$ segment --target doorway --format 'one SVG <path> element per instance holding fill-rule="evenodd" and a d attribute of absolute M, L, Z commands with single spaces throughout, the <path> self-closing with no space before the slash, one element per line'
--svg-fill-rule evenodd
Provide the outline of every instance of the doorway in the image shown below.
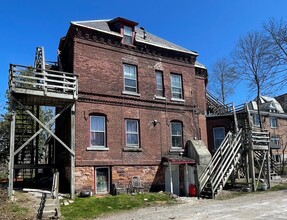
<path fill-rule="evenodd" d="M 95 184 L 96 194 L 108 194 L 110 191 L 110 171 L 109 167 L 97 167 L 99 168 L 95 168 Z"/>
<path fill-rule="evenodd" d="M 173 194 L 180 195 L 179 175 L 179 166 L 177 165 L 170 165 L 172 166 L 167 166 L 165 170 L 165 191 L 167 192 L 171 192 L 171 179 L 172 181 L 172 186 L 173 184 L 172 190 L 173 188 Z M 172 174 L 172 179 L 170 174 L 170 173 Z"/>

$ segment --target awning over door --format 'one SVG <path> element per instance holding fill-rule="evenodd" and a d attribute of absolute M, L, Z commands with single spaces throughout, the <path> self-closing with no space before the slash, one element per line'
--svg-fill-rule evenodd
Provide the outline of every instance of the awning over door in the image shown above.
<path fill-rule="evenodd" d="M 165 163 L 171 163 L 173 165 L 179 165 L 183 164 L 196 165 L 195 160 L 191 159 L 192 158 L 185 157 L 178 155 L 167 155 L 162 158 L 162 162 Z"/>

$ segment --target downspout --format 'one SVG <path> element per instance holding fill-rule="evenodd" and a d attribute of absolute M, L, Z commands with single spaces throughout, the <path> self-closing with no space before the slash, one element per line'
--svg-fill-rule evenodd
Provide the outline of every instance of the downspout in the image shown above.
<path fill-rule="evenodd" d="M 169 166 L 170 176 L 170 191 L 172 195 L 173 193 L 173 182 L 172 173 L 172 169 L 171 162 L 169 162 Z"/>

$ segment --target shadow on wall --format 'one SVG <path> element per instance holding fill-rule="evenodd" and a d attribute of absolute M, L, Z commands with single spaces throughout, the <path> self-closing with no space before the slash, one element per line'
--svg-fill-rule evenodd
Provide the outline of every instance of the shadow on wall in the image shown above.
<path fill-rule="evenodd" d="M 163 164 L 161 163 L 159 166 L 153 181 L 150 187 L 150 192 L 154 192 L 165 191 L 165 168 Z"/>

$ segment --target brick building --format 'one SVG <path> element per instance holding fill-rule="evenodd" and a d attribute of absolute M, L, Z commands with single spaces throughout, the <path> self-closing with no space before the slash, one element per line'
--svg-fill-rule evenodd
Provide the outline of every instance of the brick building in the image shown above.
<path fill-rule="evenodd" d="M 111 193 L 113 184 L 127 188 L 133 176 L 140 177 L 143 186 L 148 190 L 154 191 L 161 190 L 171 191 L 178 194 L 186 194 L 191 174 L 187 175 L 185 171 L 190 171 L 189 167 L 194 165 L 194 161 L 187 157 L 187 140 L 200 139 L 207 145 L 206 123 L 205 112 L 206 108 L 205 93 L 207 74 L 206 68 L 196 61 L 198 54 L 162 39 L 148 32 L 143 28 L 137 28 L 138 23 L 122 18 L 116 18 L 112 20 L 104 20 L 71 22 L 69 29 L 65 37 L 61 39 L 59 46 L 60 60 L 63 71 L 72 72 L 78 75 L 78 96 L 75 113 L 76 119 L 75 142 L 75 190 L 79 191 L 90 187 L 94 193 L 99 194 Z M 69 134 L 69 124 L 60 123 L 60 118 L 56 125 L 56 133 L 62 137 Z M 66 174 L 66 180 L 69 180 L 68 172 L 69 168 L 67 156 L 64 152 L 56 154 L 62 156 L 63 160 L 56 160 L 66 168 L 59 171 Z M 173 188 L 171 190 L 170 173 L 173 179 Z"/>

